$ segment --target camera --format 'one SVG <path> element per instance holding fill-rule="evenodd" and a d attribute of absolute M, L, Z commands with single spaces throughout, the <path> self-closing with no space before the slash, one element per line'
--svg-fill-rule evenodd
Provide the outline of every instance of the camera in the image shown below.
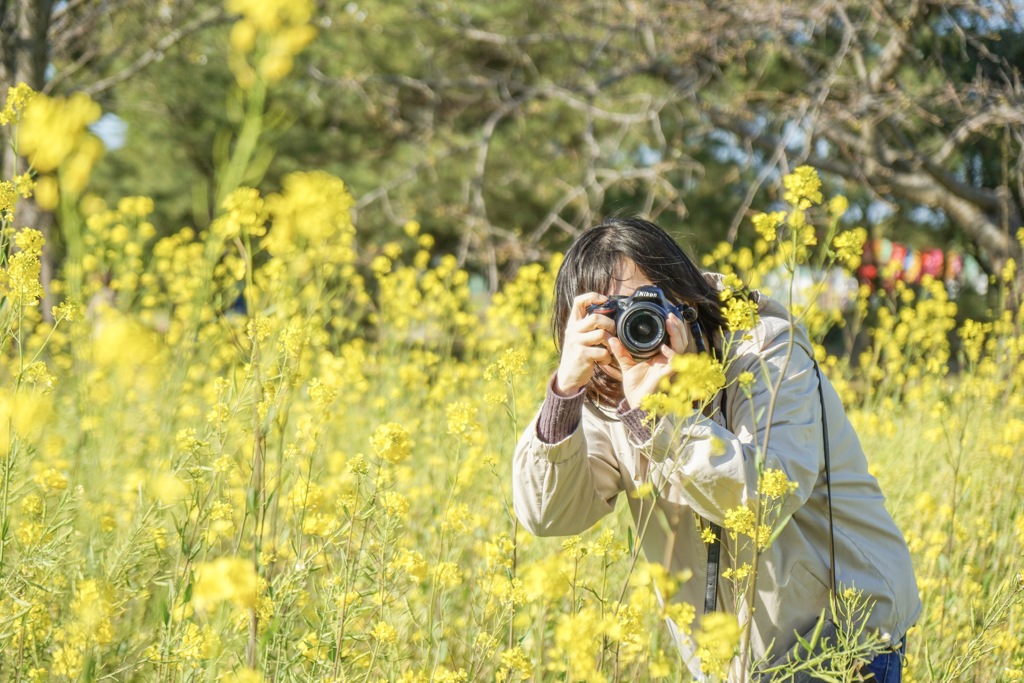
<path fill-rule="evenodd" d="M 666 322 L 669 314 L 674 313 L 681 319 L 691 322 L 696 319 L 696 310 L 688 306 L 676 307 L 669 302 L 660 288 L 652 285 L 639 287 L 631 296 L 613 296 L 603 303 L 588 305 L 587 313 L 600 313 L 613 319 L 616 324 L 616 335 L 635 360 L 647 360 L 657 355 L 662 344 L 667 343 L 668 337 Z"/>

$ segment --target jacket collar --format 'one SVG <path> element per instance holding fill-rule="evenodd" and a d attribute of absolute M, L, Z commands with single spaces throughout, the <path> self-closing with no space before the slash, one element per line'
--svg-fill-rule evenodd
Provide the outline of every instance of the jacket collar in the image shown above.
<path fill-rule="evenodd" d="M 751 290 L 748 295 L 757 303 L 758 321 L 752 329 L 735 331 L 727 334 L 729 347 L 735 355 L 764 349 L 782 334 L 791 333 L 796 344 L 805 350 L 813 358 L 813 347 L 803 325 L 793 318 L 787 308 L 761 291 Z M 724 276 L 717 273 L 706 273 L 706 277 L 719 292 L 724 288 L 723 284 Z"/>

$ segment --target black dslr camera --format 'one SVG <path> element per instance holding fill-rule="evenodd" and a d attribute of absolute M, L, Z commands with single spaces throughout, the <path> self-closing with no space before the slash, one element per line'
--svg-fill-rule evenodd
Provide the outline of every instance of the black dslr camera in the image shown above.
<path fill-rule="evenodd" d="M 666 325 L 668 315 L 673 312 L 681 319 L 691 323 L 696 320 L 696 310 L 686 305 L 679 307 L 673 305 L 667 300 L 659 287 L 649 285 L 638 288 L 631 296 L 613 296 L 603 303 L 588 305 L 587 313 L 600 313 L 613 319 L 616 323 L 616 335 L 635 360 L 647 360 L 657 355 L 662 344 L 667 343 L 669 337 Z"/>

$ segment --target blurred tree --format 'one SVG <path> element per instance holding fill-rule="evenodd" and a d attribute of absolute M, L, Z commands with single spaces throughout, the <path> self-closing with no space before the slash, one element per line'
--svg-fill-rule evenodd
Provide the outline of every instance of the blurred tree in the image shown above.
<path fill-rule="evenodd" d="M 1022 15 L 1012 2 L 746 2 L 578 0 L 560 3 L 495 0 L 485 3 L 419 2 L 401 6 L 365 0 L 336 15 L 320 46 L 335 58 L 310 64 L 322 100 L 341 99 L 333 116 L 343 134 L 350 179 L 360 190 L 360 210 L 378 225 L 420 215 L 428 222 L 449 224 L 463 256 L 474 253 L 490 266 L 493 285 L 501 262 L 535 258 L 543 248 L 560 245 L 604 212 L 623 208 L 658 215 L 669 227 L 684 227 L 698 243 L 738 238 L 740 225 L 752 206 L 766 207 L 776 195 L 779 177 L 795 165 L 807 162 L 829 174 L 861 203 L 862 215 L 872 204 L 900 210 L 900 226 L 948 227 L 995 269 L 1022 252 L 1015 237 L 1024 204 L 1024 104 L 1020 68 L 1024 61 Z M 914 217 L 912 207 L 929 207 L 925 220 Z"/>
<path fill-rule="evenodd" d="M 610 211 L 645 211 L 697 248 L 750 238 L 744 220 L 751 210 L 772 206 L 782 174 L 801 163 L 814 165 L 865 214 L 887 207 L 892 226 L 970 245 L 992 270 L 1021 250 L 1014 237 L 1024 206 L 1024 106 L 1020 75 L 1024 46 L 1021 11 L 1009 0 L 857 0 L 713 3 L 708 0 L 489 0 L 485 2 L 446 0 L 319 0 L 319 39 L 302 55 L 296 71 L 270 95 L 264 157 L 246 180 L 273 191 L 284 173 L 297 168 L 323 168 L 343 177 L 357 195 L 360 231 L 365 242 L 396 238 L 406 220 L 417 219 L 496 286 L 505 270 L 564 245 L 580 230 Z M 78 0 L 50 13 L 117 6 L 123 18 L 80 33 L 76 49 L 55 50 L 48 86 L 92 91 L 128 124 L 127 146 L 110 154 L 95 175 L 95 188 L 104 195 L 153 194 L 167 227 L 208 222 L 221 131 L 238 116 L 225 56 L 227 41 L 219 4 L 212 0 L 168 1 L 168 10 L 141 12 L 142 0 Z"/>
<path fill-rule="evenodd" d="M 224 13 L 219 4 L 176 0 L 0 0 L 0 92 L 5 96 L 8 88 L 22 81 L 35 90 L 57 95 L 79 90 L 86 92 L 109 110 L 119 110 L 113 99 L 116 86 L 137 77 L 151 65 L 158 62 L 183 39 L 206 27 L 223 21 Z M 42 280 L 48 283 L 53 273 L 55 254 L 59 247 L 59 235 L 52 230 L 52 215 L 43 213 L 31 199 L 19 201 L 16 224 L 33 226 L 41 230 L 47 238 Z M 0 171 L 7 177 L 21 171 L 9 136 L 10 128 L 0 128 Z"/>
<path fill-rule="evenodd" d="M 923 206 L 934 210 L 970 242 L 994 269 L 1010 257 L 1020 260 L 1021 250 L 1014 233 L 1022 224 L 1024 194 L 1024 96 L 1020 81 L 1024 50 L 1020 8 L 1009 2 L 910 2 L 787 3 L 784 12 L 771 5 L 728 6 L 718 12 L 723 25 L 754 28 L 719 43 L 718 50 L 734 56 L 720 63 L 721 74 L 699 98 L 711 122 L 778 164 L 806 163 L 860 185 L 876 200 L 894 207 Z"/>

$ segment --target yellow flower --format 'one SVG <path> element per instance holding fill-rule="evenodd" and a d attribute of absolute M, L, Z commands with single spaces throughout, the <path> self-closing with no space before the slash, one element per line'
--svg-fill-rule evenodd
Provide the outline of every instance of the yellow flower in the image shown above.
<path fill-rule="evenodd" d="M 36 94 L 29 86 L 22 82 L 9 87 L 7 97 L 4 108 L 0 113 L 0 125 L 7 125 L 18 120 L 25 107 L 29 104 Z"/>
<path fill-rule="evenodd" d="M 31 197 L 35 189 L 36 183 L 29 171 L 22 174 L 14 176 L 12 180 L 18 194 L 23 198 L 27 198 Z"/>
<path fill-rule="evenodd" d="M 381 497 L 381 504 L 384 510 L 388 515 L 401 518 L 407 514 L 410 506 L 408 499 L 400 493 L 391 491 L 384 493 Z"/>
<path fill-rule="evenodd" d="M 243 668 L 227 674 L 220 680 L 224 683 L 264 683 L 265 679 L 263 675 L 259 672 L 248 668 Z"/>
<path fill-rule="evenodd" d="M 78 92 L 68 98 L 54 97 L 38 94 L 31 98 L 24 110 L 18 132 L 19 153 L 26 157 L 35 170 L 42 173 L 54 172 L 67 160 L 71 159 L 77 150 L 90 140 L 98 143 L 98 139 L 87 132 L 87 126 L 99 119 L 101 112 L 99 105 L 91 100 L 88 95 Z M 94 154 L 91 148 L 88 152 L 90 157 Z"/>
<path fill-rule="evenodd" d="M 852 230 L 842 232 L 834 237 L 832 247 L 839 262 L 851 269 L 856 269 L 860 264 L 864 245 L 867 239 L 867 230 L 859 227 Z"/>
<path fill-rule="evenodd" d="M 6 286 L 7 294 L 15 301 L 16 305 L 27 307 L 35 307 L 44 294 L 40 279 L 41 271 L 41 261 L 38 251 L 20 251 L 10 256 L 7 263 Z M 5 275 L 0 271 L 0 276 Z M 0 284 L 4 283 L 0 279 Z"/>
<path fill-rule="evenodd" d="M 167 534 L 167 530 L 162 527 L 154 527 L 149 530 L 151 541 L 154 547 L 159 550 L 164 550 L 168 547 Z"/>
<path fill-rule="evenodd" d="M 828 205 L 828 212 L 833 219 L 833 220 L 837 220 L 843 216 L 847 211 L 849 207 L 849 201 L 844 195 L 836 195 L 829 200 Z"/>
<path fill-rule="evenodd" d="M 672 620 L 681 631 L 687 635 L 691 634 L 692 628 L 692 623 L 696 615 L 696 610 L 693 604 L 685 602 L 672 602 L 666 604 L 663 609 L 663 617 Z"/>
<path fill-rule="evenodd" d="M 243 187 L 235 190 L 223 201 L 223 208 L 227 211 L 217 218 L 210 227 L 213 233 L 225 241 L 244 235 L 259 237 L 267 234 L 265 225 L 268 215 L 264 201 L 260 196 L 259 191 L 253 188 Z"/>
<path fill-rule="evenodd" d="M 798 483 L 790 481 L 783 470 L 777 469 L 768 469 L 763 472 L 759 485 L 759 492 L 764 495 L 772 499 L 777 499 L 785 495 L 794 491 L 798 488 Z"/>
<path fill-rule="evenodd" d="M 796 168 L 793 172 L 784 176 L 783 183 L 786 190 L 784 194 L 784 201 L 803 211 L 822 202 L 821 182 L 816 171 L 813 167 L 805 165 Z"/>
<path fill-rule="evenodd" d="M 753 537 L 756 520 L 754 512 L 749 508 L 742 505 L 731 509 L 726 512 L 724 524 L 725 528 L 737 534 L 744 534 Z"/>
<path fill-rule="evenodd" d="M 35 494 L 30 494 L 21 500 L 21 507 L 23 512 L 33 518 L 38 518 L 42 516 L 44 508 L 44 504 L 42 498 Z"/>
<path fill-rule="evenodd" d="M 441 524 L 442 531 L 451 532 L 454 536 L 459 536 L 468 532 L 471 526 L 476 524 L 475 518 L 467 504 L 459 502 L 451 505 L 445 512 Z"/>
<path fill-rule="evenodd" d="M 752 329 L 757 323 L 759 318 L 758 313 L 758 305 L 754 302 L 743 297 L 732 297 L 726 303 L 723 309 L 723 312 L 726 318 L 728 327 L 731 331 L 738 331 Z"/>
<path fill-rule="evenodd" d="M 478 431 L 480 426 L 475 420 L 477 410 L 476 406 L 464 401 L 457 401 L 446 405 L 447 427 L 447 433 L 454 436 L 463 441 L 468 441 L 472 435 Z"/>
<path fill-rule="evenodd" d="M 311 399 L 316 407 L 322 410 L 326 409 L 335 401 L 337 394 L 337 389 L 324 383 L 319 378 L 315 378 L 310 381 L 308 391 Z"/>
<path fill-rule="evenodd" d="M 111 620 L 114 594 L 112 588 L 103 582 L 93 579 L 85 579 L 79 583 L 76 594 L 71 606 L 78 623 L 86 632 L 92 641 L 101 644 L 111 643 L 114 635 Z"/>
<path fill-rule="evenodd" d="M 754 374 L 749 371 L 744 371 L 738 376 L 737 381 L 740 388 L 746 393 L 752 386 L 756 379 Z"/>
<path fill-rule="evenodd" d="M 644 499 L 651 498 L 654 493 L 654 484 L 651 482 L 644 482 L 638 486 L 630 495 L 632 497 L 638 499 Z"/>
<path fill-rule="evenodd" d="M 433 673 L 433 683 L 465 683 L 468 679 L 468 674 L 464 669 L 459 669 L 452 671 L 443 666 L 438 666 Z"/>
<path fill-rule="evenodd" d="M 255 47 L 258 34 L 258 30 L 255 24 L 245 19 L 240 19 L 232 26 L 229 39 L 231 47 L 236 51 L 243 54 L 252 52 Z"/>
<path fill-rule="evenodd" d="M 43 538 L 46 531 L 46 527 L 42 522 L 30 520 L 22 523 L 17 528 L 15 534 L 19 541 L 26 546 L 31 546 Z"/>
<path fill-rule="evenodd" d="M 514 606 L 524 604 L 527 600 L 527 594 L 523 587 L 523 580 L 516 578 L 498 577 L 492 586 L 491 591 L 495 598 L 506 608 L 513 608 Z"/>
<path fill-rule="evenodd" d="M 313 536 L 320 537 L 329 536 L 337 530 L 339 523 L 335 517 L 321 512 L 312 512 L 305 515 L 303 519 L 303 533 Z"/>
<path fill-rule="evenodd" d="M 153 213 L 155 209 L 153 198 L 142 196 L 130 196 L 121 198 L 117 204 L 117 211 L 125 216 L 144 217 Z"/>
<path fill-rule="evenodd" d="M 1013 258 L 1009 258 L 1005 263 L 999 277 L 1003 283 L 1011 283 L 1014 279 L 1016 271 L 1016 263 Z"/>
<path fill-rule="evenodd" d="M 15 243 L 19 249 L 37 256 L 41 255 L 43 247 L 46 241 L 42 233 L 34 229 L 26 228 L 18 231 L 14 239 Z"/>
<path fill-rule="evenodd" d="M 389 273 L 392 267 L 392 261 L 385 254 L 378 254 L 373 259 L 371 263 L 371 270 L 378 279 Z"/>
<path fill-rule="evenodd" d="M 749 575 L 751 568 L 750 563 L 745 563 L 734 569 L 730 567 L 724 570 L 722 573 L 723 578 L 730 579 L 736 581 L 741 581 Z"/>
<path fill-rule="evenodd" d="M 349 472 L 358 475 L 366 475 L 369 471 L 369 466 L 365 458 L 362 454 L 357 454 L 350 460 L 348 462 L 346 466 Z"/>
<path fill-rule="evenodd" d="M 756 232 L 768 243 L 774 242 L 777 237 L 777 230 L 786 217 L 786 212 L 779 211 L 770 213 L 757 213 L 752 219 Z"/>
<path fill-rule="evenodd" d="M 704 354 L 678 354 L 672 358 L 671 363 L 674 374 L 664 380 L 659 388 L 664 393 L 650 395 L 641 403 L 641 407 L 657 415 L 671 413 L 686 415 L 693 412 L 693 406 L 710 400 L 725 384 L 725 374 L 721 363 L 710 355 Z"/>
<path fill-rule="evenodd" d="M 43 361 L 36 361 L 25 368 L 22 374 L 22 379 L 37 386 L 42 393 L 47 394 L 51 393 L 54 389 L 57 382 L 57 378 L 49 369 Z"/>
<path fill-rule="evenodd" d="M 462 575 L 457 565 L 453 562 L 442 562 L 434 566 L 433 572 L 435 579 L 440 586 L 447 587 L 453 587 L 459 584 L 462 579 Z"/>
<path fill-rule="evenodd" d="M 233 14 L 241 15 L 250 22 L 260 31 L 273 34 L 284 26 L 300 24 L 309 22 L 313 16 L 314 6 L 312 0 L 227 0 L 226 5 L 227 11 Z"/>
<path fill-rule="evenodd" d="M 403 572 L 417 582 L 421 582 L 426 578 L 428 571 L 428 565 L 422 554 L 415 550 L 410 550 L 406 548 L 399 548 L 395 556 L 390 565 L 393 568 Z"/>
<path fill-rule="evenodd" d="M 82 652 L 78 648 L 71 644 L 63 644 L 54 651 L 53 658 L 53 673 L 56 675 L 66 677 L 73 680 L 78 678 L 84 666 L 84 657 Z"/>
<path fill-rule="evenodd" d="M 68 483 L 66 476 L 54 468 L 48 467 L 35 477 L 36 482 L 43 490 L 47 494 L 63 491 L 67 489 Z"/>
<path fill-rule="evenodd" d="M 13 214 L 18 197 L 14 183 L 7 181 L 0 181 L 0 216 L 5 216 L 9 219 Z"/>
<path fill-rule="evenodd" d="M 703 617 L 699 631 L 695 634 L 702 671 L 706 674 L 724 679 L 727 674 L 728 667 L 739 643 L 740 630 L 737 619 L 734 615 L 718 612 L 713 612 Z"/>
<path fill-rule="evenodd" d="M 269 319 L 263 316 L 257 315 L 248 321 L 246 329 L 248 338 L 257 342 L 261 342 L 267 338 L 271 332 L 271 323 Z"/>
<path fill-rule="evenodd" d="M 506 382 L 524 374 L 523 368 L 526 362 L 526 355 L 521 351 L 514 348 L 510 348 L 505 350 L 497 361 L 486 368 L 484 375 L 485 380 L 499 379 Z"/>
<path fill-rule="evenodd" d="M 266 197 L 265 207 L 272 220 L 273 227 L 262 240 L 262 245 L 274 256 L 289 256 L 309 246 L 317 250 L 317 255 L 325 259 L 332 259 L 337 263 L 351 263 L 355 257 L 352 248 L 355 232 L 350 213 L 355 202 L 342 180 L 324 172 L 294 172 L 283 179 L 283 192 Z"/>
<path fill-rule="evenodd" d="M 390 645 L 395 643 L 398 638 L 398 631 L 389 623 L 381 621 L 376 624 L 370 633 L 371 637 L 383 645 Z"/>
<path fill-rule="evenodd" d="M 371 439 L 371 445 L 375 453 L 380 457 L 394 464 L 401 463 L 409 457 L 411 452 L 411 441 L 408 431 L 400 424 L 393 422 L 389 422 L 378 427 Z"/>
<path fill-rule="evenodd" d="M 253 562 L 234 557 L 222 557 L 209 562 L 198 563 L 195 567 L 195 578 L 192 594 L 192 603 L 198 612 L 210 612 L 223 602 L 229 602 L 240 608 L 256 608 L 259 589 L 259 580 Z"/>
<path fill-rule="evenodd" d="M 609 529 L 604 529 L 590 544 L 589 553 L 601 557 L 605 557 L 609 561 L 613 561 L 626 554 L 627 548 L 625 543 L 616 539 L 615 533 Z M 514 547 L 513 545 L 509 548 L 510 552 Z"/>
<path fill-rule="evenodd" d="M 59 185 L 55 177 L 51 175 L 45 174 L 39 177 L 36 182 L 35 193 L 35 198 L 38 205 L 45 210 L 50 211 L 54 210 L 59 204 Z"/>
<path fill-rule="evenodd" d="M 529 657 L 522 648 L 518 646 L 500 653 L 501 666 L 498 676 L 498 680 L 529 680 L 533 675 L 533 664 Z"/>
<path fill-rule="evenodd" d="M 177 654 L 185 660 L 194 668 L 198 668 L 201 662 L 209 658 L 219 642 L 219 638 L 216 632 L 208 624 L 201 628 L 196 624 L 191 622 L 186 625 Z"/>
<path fill-rule="evenodd" d="M 577 614 L 564 614 L 559 617 L 555 626 L 553 647 L 549 649 L 548 654 L 553 670 L 571 672 L 573 679 L 591 681 L 604 680 L 597 669 L 595 651 L 601 641 L 601 635 L 607 633 L 610 639 L 618 642 L 628 641 L 637 623 L 630 621 L 631 611 L 628 606 L 621 606 L 618 610 L 618 619 L 603 619 L 591 605 L 585 605 Z"/>

